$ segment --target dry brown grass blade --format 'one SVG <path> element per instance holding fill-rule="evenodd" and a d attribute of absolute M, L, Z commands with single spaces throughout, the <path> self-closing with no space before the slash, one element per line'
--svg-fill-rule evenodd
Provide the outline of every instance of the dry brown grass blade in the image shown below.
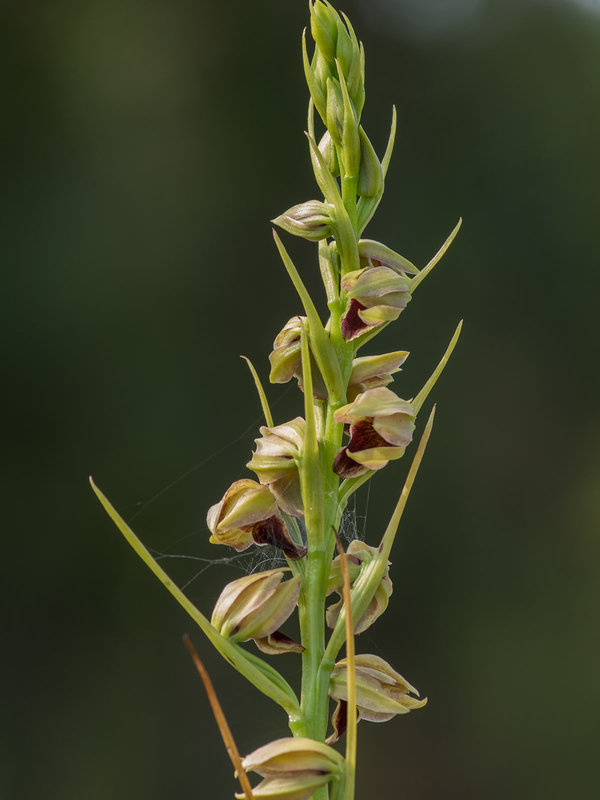
<path fill-rule="evenodd" d="M 217 724 L 227 751 L 234 767 L 239 782 L 247 800 L 254 800 L 251 785 L 242 764 L 242 760 L 232 734 L 208 673 L 196 651 L 187 633 L 183 638 L 184 643 L 190 654 L 201 677 Z"/>

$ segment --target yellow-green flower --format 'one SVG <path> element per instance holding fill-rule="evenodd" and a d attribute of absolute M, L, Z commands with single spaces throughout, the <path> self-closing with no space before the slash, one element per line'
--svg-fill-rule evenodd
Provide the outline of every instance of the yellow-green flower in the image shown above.
<path fill-rule="evenodd" d="M 399 714 L 405 714 L 422 707 L 427 703 L 427 698 L 417 699 L 420 693 L 412 686 L 381 657 L 373 655 L 356 655 L 355 660 L 357 718 L 377 722 L 385 722 Z M 332 744 L 342 735 L 346 726 L 347 684 L 347 660 L 342 658 L 334 667 L 331 676 L 329 691 L 330 697 L 339 702 L 332 718 L 334 733 L 327 741 Z"/>
<path fill-rule="evenodd" d="M 393 590 L 392 582 L 387 569 L 371 601 L 360 618 L 355 624 L 354 633 L 359 634 L 367 630 L 386 609 Z M 355 538 L 349 545 L 346 552 L 348 562 L 350 585 L 352 585 L 361 572 L 364 565 L 368 564 L 379 552 L 377 547 L 373 547 Z M 343 605 L 342 591 L 343 581 L 340 556 L 337 556 L 332 562 L 328 584 L 327 595 L 335 591 L 339 596 L 339 600 L 326 609 L 326 621 L 329 628 L 334 628 Z"/>
<path fill-rule="evenodd" d="M 309 800 L 318 789 L 332 781 L 343 780 L 344 770 L 344 761 L 341 755 L 327 745 L 312 739 L 301 737 L 289 737 L 274 741 L 258 749 L 244 758 L 242 763 L 245 770 L 256 772 L 265 779 L 253 790 L 253 795 L 259 800 Z M 235 794 L 238 800 L 244 800 L 244 794 Z"/>
<path fill-rule="evenodd" d="M 283 519 L 279 516 L 276 502 L 268 487 L 257 483 L 250 479 L 241 479 L 232 484 L 219 502 L 211 507 L 207 514 L 207 526 L 211 532 L 210 543 L 229 545 L 239 552 L 245 550 L 254 543 L 261 545 L 272 545 L 279 548 L 291 559 L 305 556 L 306 549 L 295 544 L 292 540 Z"/>
<path fill-rule="evenodd" d="M 400 370 L 400 366 L 410 354 L 406 351 L 395 351 L 391 353 L 355 358 L 352 363 L 352 370 L 349 381 L 347 393 L 347 398 L 350 403 L 360 394 L 377 387 L 386 386 L 393 381 L 392 375 Z"/>
<path fill-rule="evenodd" d="M 342 335 L 346 341 L 352 340 L 384 324 L 397 319 L 411 299 L 410 286 L 407 278 L 389 267 L 377 266 L 348 272 L 342 279 L 341 286 L 348 299 L 348 305 L 341 321 Z"/>
<path fill-rule="evenodd" d="M 261 484 L 268 486 L 279 506 L 285 513 L 297 517 L 303 516 L 303 510 L 298 463 L 302 455 L 305 429 L 305 420 L 301 417 L 297 417 L 291 421 L 271 428 L 264 426 L 260 428 L 261 438 L 255 440 L 256 450 L 246 467 L 255 472 Z"/>
<path fill-rule="evenodd" d="M 302 646 L 277 630 L 289 617 L 296 607 L 300 591 L 300 576 L 295 576 L 284 582 L 284 573 L 288 570 L 276 569 L 253 574 L 236 580 L 226 585 L 216 603 L 212 614 L 211 623 L 222 635 L 234 641 L 244 642 L 253 639 L 260 649 L 270 654 L 276 654 L 284 652 L 302 652 Z"/>
<path fill-rule="evenodd" d="M 273 344 L 273 349 L 269 356 L 271 367 L 269 379 L 271 383 L 286 383 L 293 377 L 297 379 L 299 388 L 304 391 L 303 381 L 301 351 L 301 335 L 303 327 L 306 323 L 306 317 L 296 316 L 289 320 L 276 337 Z M 311 351 L 310 356 L 313 390 L 313 396 L 320 399 L 327 399 L 327 390 L 324 382 Z"/>
<path fill-rule="evenodd" d="M 384 387 L 378 387 L 359 394 L 353 402 L 342 407 L 335 412 L 335 420 L 349 426 L 350 442 L 338 452 L 333 465 L 334 471 L 343 478 L 354 477 L 363 474 L 368 470 L 377 470 L 383 468 L 388 462 L 402 457 L 408 444 L 412 441 L 415 413 L 412 405 Z"/>

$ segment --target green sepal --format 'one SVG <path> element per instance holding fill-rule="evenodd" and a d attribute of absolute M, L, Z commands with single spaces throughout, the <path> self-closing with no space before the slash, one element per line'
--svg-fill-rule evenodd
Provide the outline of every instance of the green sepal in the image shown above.
<path fill-rule="evenodd" d="M 287 713 L 297 719 L 300 713 L 299 703 L 291 687 L 277 671 L 261 659 L 248 652 L 219 634 L 209 621 L 186 596 L 161 567 L 90 477 L 91 487 L 107 513 L 131 547 L 200 628 L 219 653 L 257 688 L 285 709 Z"/>

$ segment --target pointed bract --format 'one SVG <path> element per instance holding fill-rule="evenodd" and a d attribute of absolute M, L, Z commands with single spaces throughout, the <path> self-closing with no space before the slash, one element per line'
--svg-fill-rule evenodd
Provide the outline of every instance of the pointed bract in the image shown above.
<path fill-rule="evenodd" d="M 386 567 L 385 573 L 381 580 L 369 605 L 354 626 L 354 633 L 359 634 L 367 630 L 386 609 L 393 590 L 393 586 Z M 351 587 L 361 573 L 363 566 L 367 564 L 378 555 L 378 548 L 370 546 L 356 538 L 350 544 L 346 552 Z M 328 584 L 327 593 L 337 592 L 340 598 L 336 603 L 328 607 L 326 611 L 326 622 L 330 628 L 334 629 L 340 613 L 343 607 L 342 590 L 342 579 L 340 557 L 338 556 L 332 562 Z"/>

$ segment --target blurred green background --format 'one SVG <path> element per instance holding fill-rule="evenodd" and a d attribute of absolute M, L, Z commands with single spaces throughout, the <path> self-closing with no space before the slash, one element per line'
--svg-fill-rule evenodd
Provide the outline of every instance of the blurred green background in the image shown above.
<path fill-rule="evenodd" d="M 1 51 L 4 63 L 2 177 L 4 477 L 3 582 L 7 597 L 3 629 L 0 797 L 53 800 L 228 800 L 237 788 L 202 689 L 180 637 L 193 632 L 243 753 L 286 733 L 286 719 L 212 652 L 177 606 L 122 541 L 87 487 L 90 472 L 150 547 L 178 557 L 165 563 L 190 595 L 208 613 L 223 583 L 243 574 L 235 566 L 196 559 L 221 559 L 227 552 L 208 545 L 204 514 L 231 482 L 243 476 L 261 412 L 240 353 L 252 357 L 264 378 L 272 337 L 299 306 L 273 248 L 268 220 L 294 203 L 317 196 L 303 134 L 307 96 L 300 60 L 300 34 L 308 16 L 305 2 L 135 0 L 25 1 L 2 5 Z M 451 250 L 399 321 L 378 339 L 373 352 L 406 347 L 412 354 L 394 387 L 404 397 L 414 393 L 436 363 L 460 317 L 466 319 L 462 339 L 436 392 L 438 424 L 393 555 L 394 592 L 387 615 L 359 639 L 359 650 L 381 654 L 431 698 L 427 709 L 382 725 L 360 723 L 358 799 L 597 798 L 599 793 L 600 695 L 600 416 L 598 410 L 598 299 L 600 287 L 600 3 L 541 0 L 373 0 L 344 4 L 367 51 L 366 130 L 382 153 L 393 103 L 399 108 L 399 131 L 384 201 L 368 232 L 421 264 L 427 261 L 462 214 L 464 227 Z M 390 464 L 357 501 L 357 528 L 375 543 L 392 509 L 408 463 Z M 314 246 L 286 240 L 309 286 L 319 292 Z M 270 388 L 279 422 L 300 411 L 297 389 Z M 277 664 L 297 683 L 299 659 L 283 655 Z"/>

